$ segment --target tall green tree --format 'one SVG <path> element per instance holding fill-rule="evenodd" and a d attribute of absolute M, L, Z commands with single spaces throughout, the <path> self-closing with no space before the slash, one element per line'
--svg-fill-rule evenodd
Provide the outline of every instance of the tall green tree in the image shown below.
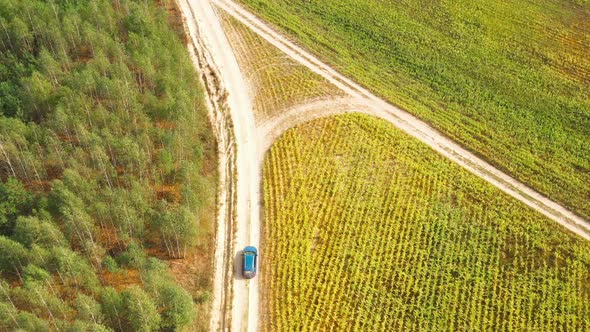
<path fill-rule="evenodd" d="M 121 295 L 125 321 L 125 328 L 131 331 L 136 331 L 147 332 L 156 331 L 160 328 L 161 318 L 154 300 L 138 286 L 135 286 L 123 291 Z"/>
<path fill-rule="evenodd" d="M 6 182 L 0 182 L 0 234 L 9 235 L 12 233 L 14 226 L 16 222 L 17 216 L 29 213 L 32 207 L 33 195 L 25 189 L 22 183 L 18 180 L 10 176 Z"/>
<path fill-rule="evenodd" d="M 5 274 L 19 275 L 20 271 L 28 264 L 30 257 L 28 250 L 21 244 L 13 240 L 2 235 L 0 235 L 0 273 Z"/>

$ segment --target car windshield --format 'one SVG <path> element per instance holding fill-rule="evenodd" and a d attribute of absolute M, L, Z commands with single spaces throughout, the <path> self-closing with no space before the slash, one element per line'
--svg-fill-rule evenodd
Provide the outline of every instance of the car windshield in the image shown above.
<path fill-rule="evenodd" d="M 253 270 L 254 270 L 254 264 L 255 256 L 253 253 L 249 252 L 247 252 L 244 257 L 245 261 L 244 263 L 245 265 L 245 269 L 250 271 Z"/>

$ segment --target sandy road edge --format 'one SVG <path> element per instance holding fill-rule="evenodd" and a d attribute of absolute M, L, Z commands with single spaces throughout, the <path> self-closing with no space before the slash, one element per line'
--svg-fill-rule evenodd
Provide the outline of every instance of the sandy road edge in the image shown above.
<path fill-rule="evenodd" d="M 498 169 L 440 133 L 425 122 L 389 103 L 340 73 L 313 55 L 295 44 L 254 15 L 231 0 L 213 0 L 215 4 L 273 45 L 295 60 L 321 76 L 354 98 L 359 100 L 369 114 L 385 119 L 398 128 L 425 143 L 438 152 L 517 199 L 587 240 L 590 240 L 590 223 L 572 212 Z"/>
<path fill-rule="evenodd" d="M 236 171 L 236 157 L 235 138 L 231 119 L 227 109 L 226 92 L 220 84 L 219 72 L 205 46 L 200 38 L 198 27 L 194 21 L 194 14 L 185 0 L 176 0 L 182 13 L 185 32 L 189 38 L 187 46 L 191 59 L 199 74 L 198 77 L 206 92 L 204 95 L 209 117 L 217 143 L 218 153 L 218 172 L 219 180 L 217 202 L 217 211 L 215 249 L 215 256 L 213 275 L 213 295 L 210 325 L 210 331 L 227 330 L 231 321 L 232 284 L 230 281 L 232 277 L 233 227 L 235 223 L 236 187 L 235 175 Z"/>

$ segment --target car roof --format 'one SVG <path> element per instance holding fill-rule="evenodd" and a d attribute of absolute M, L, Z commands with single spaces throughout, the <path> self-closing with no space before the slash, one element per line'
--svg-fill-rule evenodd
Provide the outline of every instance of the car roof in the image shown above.
<path fill-rule="evenodd" d="M 244 269 L 248 271 L 254 271 L 255 267 L 255 256 L 253 255 L 245 255 L 244 260 L 245 258 L 244 265 Z"/>

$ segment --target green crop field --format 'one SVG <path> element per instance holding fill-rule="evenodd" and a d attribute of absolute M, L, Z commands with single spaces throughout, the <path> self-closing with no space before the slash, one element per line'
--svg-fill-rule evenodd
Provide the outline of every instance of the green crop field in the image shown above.
<path fill-rule="evenodd" d="M 264 211 L 261 276 L 266 289 L 262 320 L 264 331 L 309 330 L 418 331 L 475 330 L 498 331 L 586 331 L 590 329 L 590 244 L 439 155 L 383 121 L 356 114 L 317 120 L 290 130 L 273 145 L 264 164 Z"/>
<path fill-rule="evenodd" d="M 220 12 L 224 29 L 234 49 L 236 56 L 253 95 L 255 118 L 259 122 L 280 114 L 290 107 L 316 99 L 342 95 L 343 93 L 324 79 L 293 60 L 270 44 L 239 22 L 228 15 Z"/>
<path fill-rule="evenodd" d="M 347 75 L 394 103 L 425 120 L 449 136 L 548 196 L 563 203 L 585 218 L 590 218 L 590 7 L 588 1 L 545 0 L 533 1 L 498 0 L 452 1 L 400 1 L 352 0 L 330 1 L 276 0 L 239 0 L 265 19 L 280 28 L 296 40 Z"/>

